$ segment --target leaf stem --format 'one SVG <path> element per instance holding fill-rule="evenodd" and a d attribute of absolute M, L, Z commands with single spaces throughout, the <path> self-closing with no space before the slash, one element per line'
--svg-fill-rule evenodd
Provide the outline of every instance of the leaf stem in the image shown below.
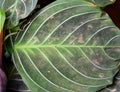
<path fill-rule="evenodd" d="M 0 33 L 0 68 L 2 68 L 2 59 L 3 47 L 3 29 Z"/>

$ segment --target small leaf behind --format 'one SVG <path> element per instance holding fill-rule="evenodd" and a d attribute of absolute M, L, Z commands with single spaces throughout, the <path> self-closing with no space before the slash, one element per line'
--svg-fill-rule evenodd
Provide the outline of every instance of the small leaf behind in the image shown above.
<path fill-rule="evenodd" d="M 37 3 L 38 0 L 10 0 L 12 1 L 6 0 L 0 0 L 0 8 L 1 8 L 6 12 L 7 16 L 7 20 L 8 22 L 7 27 L 9 28 L 17 25 L 20 19 L 26 18 L 31 12 L 35 7 Z"/>
<path fill-rule="evenodd" d="M 1 8 L 0 11 L 0 34 L 2 30 L 4 25 L 5 19 L 5 13 Z"/>

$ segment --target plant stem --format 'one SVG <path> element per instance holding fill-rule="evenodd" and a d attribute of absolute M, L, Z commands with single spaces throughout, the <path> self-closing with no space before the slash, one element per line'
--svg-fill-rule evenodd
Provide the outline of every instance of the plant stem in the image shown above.
<path fill-rule="evenodd" d="M 3 47 L 3 31 L 1 31 L 0 34 L 0 68 L 4 68 L 2 66 L 2 59 Z"/>

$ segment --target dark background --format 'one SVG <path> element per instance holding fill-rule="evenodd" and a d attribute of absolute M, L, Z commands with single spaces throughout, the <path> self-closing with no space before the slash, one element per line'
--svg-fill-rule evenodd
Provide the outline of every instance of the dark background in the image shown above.
<path fill-rule="evenodd" d="M 120 28 L 120 0 L 115 0 L 117 1 L 113 4 L 106 7 L 105 8 L 104 10 L 107 12 L 117 26 Z"/>

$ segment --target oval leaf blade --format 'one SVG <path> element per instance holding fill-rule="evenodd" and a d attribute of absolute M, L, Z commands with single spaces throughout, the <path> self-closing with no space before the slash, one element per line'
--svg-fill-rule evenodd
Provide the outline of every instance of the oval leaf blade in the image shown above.
<path fill-rule="evenodd" d="M 24 31 L 25 32 L 20 32 L 15 43 L 14 48 L 13 59 L 17 69 L 30 89 L 34 92 L 95 92 L 104 87 L 112 83 L 113 77 L 118 71 L 119 62 L 115 60 L 120 58 L 118 54 L 120 51 L 120 33 L 119 29 L 115 27 L 115 26 L 109 18 L 107 14 L 103 15 L 101 9 L 90 4 L 86 2 L 78 0 L 59 2 L 57 1 L 48 6 L 41 11 L 33 20 L 30 24 Z"/>

